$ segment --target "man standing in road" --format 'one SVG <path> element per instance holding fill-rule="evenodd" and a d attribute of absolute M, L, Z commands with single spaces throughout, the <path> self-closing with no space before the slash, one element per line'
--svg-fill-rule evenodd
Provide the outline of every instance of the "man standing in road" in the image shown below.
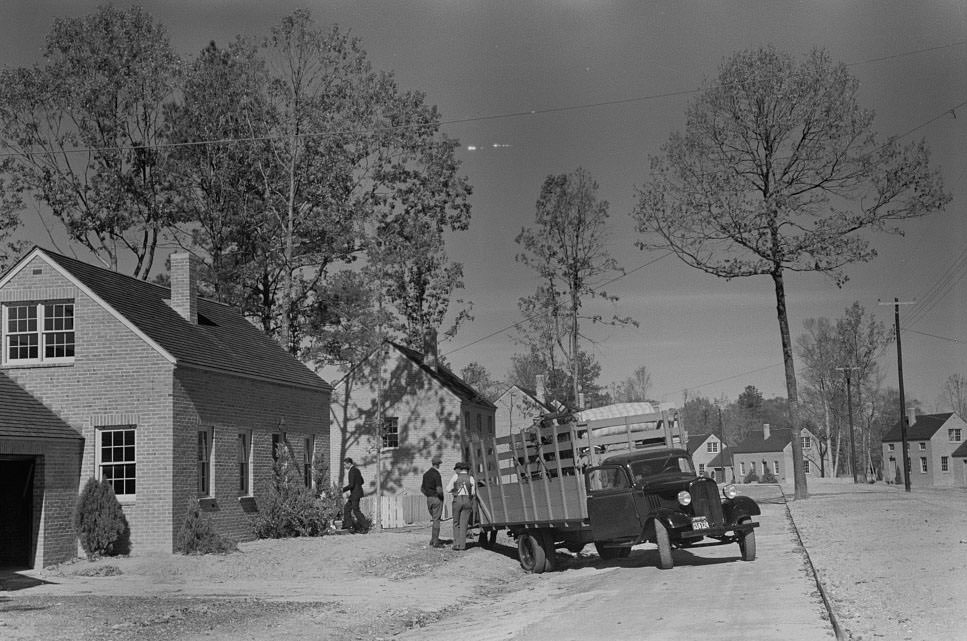
<path fill-rule="evenodd" d="M 442 462 L 440 456 L 434 456 L 431 461 L 432 465 L 423 475 L 421 491 L 427 498 L 427 507 L 432 520 L 430 547 L 439 548 L 444 546 L 439 540 L 440 524 L 444 505 L 443 500 L 444 496 L 442 479 L 439 469 Z"/>
<path fill-rule="evenodd" d="M 343 488 L 343 492 L 351 492 L 344 507 L 343 528 L 348 529 L 355 533 L 365 532 L 365 518 L 360 509 L 360 501 L 363 495 L 363 477 L 352 458 L 348 457 L 343 461 L 348 467 L 348 485 Z"/>
<path fill-rule="evenodd" d="M 473 508 L 476 482 L 470 474 L 469 464 L 459 461 L 455 466 L 455 472 L 449 481 L 446 489 L 453 497 L 453 505 L 452 512 L 454 536 L 453 549 L 462 551 L 466 549 L 466 541 L 467 531 Z"/>

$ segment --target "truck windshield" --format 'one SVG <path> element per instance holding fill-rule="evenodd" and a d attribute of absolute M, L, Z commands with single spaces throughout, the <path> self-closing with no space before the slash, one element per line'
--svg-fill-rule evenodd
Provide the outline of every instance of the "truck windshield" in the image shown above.
<path fill-rule="evenodd" d="M 655 475 L 672 473 L 677 474 L 685 473 L 688 474 L 694 474 L 694 468 L 691 461 L 686 457 L 674 456 L 670 456 L 665 458 L 640 461 L 631 463 L 632 472 L 636 481 L 641 481 Z"/>

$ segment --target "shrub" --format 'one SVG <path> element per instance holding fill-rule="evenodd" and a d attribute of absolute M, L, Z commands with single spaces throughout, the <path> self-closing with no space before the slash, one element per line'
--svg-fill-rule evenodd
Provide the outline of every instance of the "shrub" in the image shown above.
<path fill-rule="evenodd" d="M 255 534 L 260 538 L 282 538 L 300 536 L 318 536 L 324 534 L 329 525 L 321 503 L 315 497 L 311 488 L 306 487 L 300 469 L 294 464 L 290 450 L 286 444 L 280 443 L 277 447 L 271 485 L 264 501 L 260 501 L 259 511 L 255 518 L 254 525 Z"/>
<path fill-rule="evenodd" d="M 226 553 L 238 550 L 236 541 L 220 534 L 215 530 L 210 518 L 202 512 L 199 501 L 192 496 L 188 501 L 188 507 L 186 517 L 178 534 L 176 542 L 176 550 L 184 554 L 197 554 Z"/>
<path fill-rule="evenodd" d="M 777 483 L 778 481 L 776 477 L 772 471 L 767 468 L 763 471 L 762 475 L 758 481 L 760 483 Z"/>
<path fill-rule="evenodd" d="M 743 483 L 753 483 L 758 481 L 758 476 L 755 470 L 751 469 L 746 475 L 743 480 Z"/>
<path fill-rule="evenodd" d="M 107 555 L 127 554 L 130 550 L 130 530 L 126 518 L 110 483 L 91 478 L 86 483 L 76 502 L 74 514 L 74 528 L 83 549 L 89 559 Z"/>

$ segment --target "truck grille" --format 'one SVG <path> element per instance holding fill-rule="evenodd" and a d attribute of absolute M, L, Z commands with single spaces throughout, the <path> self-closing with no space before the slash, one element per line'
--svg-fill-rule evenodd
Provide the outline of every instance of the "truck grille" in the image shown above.
<path fill-rule="evenodd" d="M 694 516 L 706 516 L 712 527 L 724 525 L 724 518 L 717 484 L 710 479 L 697 479 L 690 484 L 689 492 L 692 498 L 692 508 Z"/>

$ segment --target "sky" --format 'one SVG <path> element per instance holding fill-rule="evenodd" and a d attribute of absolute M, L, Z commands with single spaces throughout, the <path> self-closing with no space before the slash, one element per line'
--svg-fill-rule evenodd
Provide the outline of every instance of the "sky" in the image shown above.
<path fill-rule="evenodd" d="M 944 212 L 906 224 L 904 237 L 876 234 L 877 259 L 848 269 L 849 281 L 840 288 L 822 275 L 788 275 L 786 286 L 790 329 L 795 339 L 807 318 L 837 319 L 856 301 L 888 327 L 894 323 L 893 299 L 914 304 L 899 306 L 905 395 L 934 412 L 947 377 L 967 373 L 967 67 L 967 4 L 960 0 L 866 0 L 663 2 L 488 0 L 303 0 L 170 0 L 139 3 L 167 28 L 175 48 L 192 58 L 211 40 L 225 46 L 236 34 L 261 35 L 296 8 L 308 8 L 319 24 L 336 24 L 358 36 L 375 67 L 394 72 L 401 88 L 420 90 L 441 112 L 445 132 L 462 143 L 457 155 L 473 188 L 470 230 L 450 237 L 447 252 L 464 265 L 465 289 L 458 295 L 473 302 L 473 320 L 439 348 L 456 372 L 474 360 L 503 380 L 515 351 L 513 325 L 522 319 L 516 303 L 539 284 L 535 273 L 516 261 L 518 232 L 532 224 L 540 186 L 547 176 L 584 168 L 599 182 L 599 197 L 609 202 L 609 251 L 629 273 L 607 287 L 620 301 L 599 311 L 635 318 L 639 327 L 585 326 L 585 345 L 602 366 L 600 384 L 622 381 L 643 365 L 651 372 L 654 400 L 679 404 L 685 395 L 734 399 L 750 384 L 768 397 L 786 396 L 773 285 L 767 276 L 724 281 L 685 266 L 676 257 L 638 251 L 632 218 L 636 187 L 645 183 L 649 159 L 684 122 L 684 112 L 693 91 L 714 78 L 724 58 L 738 51 L 770 44 L 797 57 L 822 47 L 860 79 L 860 104 L 877 112 L 875 127 L 881 136 L 901 135 L 903 143 L 925 139 L 954 199 Z M 99 3 L 86 1 L 0 0 L 0 65 L 13 67 L 38 62 L 53 18 L 90 14 Z M 892 344 L 879 359 L 884 386 L 898 387 L 896 347 Z M 23 235 L 39 245 L 51 245 L 34 211 L 27 210 Z"/>

